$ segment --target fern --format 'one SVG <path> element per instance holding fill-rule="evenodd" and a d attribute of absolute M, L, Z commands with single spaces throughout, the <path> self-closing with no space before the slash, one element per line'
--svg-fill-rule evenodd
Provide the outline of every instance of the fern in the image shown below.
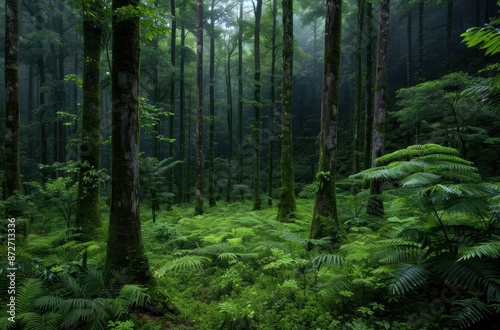
<path fill-rule="evenodd" d="M 500 258 L 500 240 L 495 242 L 484 242 L 466 249 L 466 250 L 461 253 L 463 254 L 458 260 L 459 262 L 463 260 L 469 260 L 469 259 L 486 257 L 493 258 Z"/>
<path fill-rule="evenodd" d="M 488 318 L 492 313 L 488 305 L 476 298 L 472 298 L 470 299 L 464 299 L 458 300 L 454 302 L 454 306 L 459 306 L 459 311 L 455 315 L 453 319 L 458 322 L 461 328 L 467 328 L 478 322 Z"/>
<path fill-rule="evenodd" d="M 429 276 L 429 271 L 424 268 L 420 266 L 406 264 L 402 264 L 400 268 L 396 275 L 395 281 L 389 285 L 389 289 L 391 290 L 393 294 L 401 295 L 405 293 L 413 290 L 418 287 L 423 285 L 427 280 Z"/>
<path fill-rule="evenodd" d="M 191 255 L 186 255 L 188 256 L 181 257 L 173 260 L 168 263 L 167 266 L 159 270 L 159 274 L 165 271 L 172 271 L 177 273 L 180 272 L 199 272 L 199 273 L 203 272 L 204 263 L 212 261 L 209 258 L 201 256 Z"/>
<path fill-rule="evenodd" d="M 327 264 L 332 264 L 341 268 L 345 265 L 345 260 L 343 256 L 331 254 L 324 254 L 318 256 L 314 258 L 312 262 L 315 268 L 319 269 L 322 265 Z"/>

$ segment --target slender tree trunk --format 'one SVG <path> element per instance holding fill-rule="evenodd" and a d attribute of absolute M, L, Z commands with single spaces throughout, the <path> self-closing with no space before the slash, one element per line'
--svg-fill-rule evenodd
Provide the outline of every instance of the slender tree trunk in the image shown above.
<path fill-rule="evenodd" d="M 447 0 L 447 12 L 446 31 L 445 48 L 445 68 L 447 72 L 451 72 L 451 44 L 452 30 L 453 8 L 453 0 Z"/>
<path fill-rule="evenodd" d="M 8 198 L 21 189 L 20 164 L 20 122 L 19 99 L 19 0 L 6 0 L 5 15 L 5 82 L 6 125 L 5 148 L 5 191 L 4 196 Z M 7 210 L 7 216 L 15 216 L 19 210 Z"/>
<path fill-rule="evenodd" d="M 102 29 L 100 19 L 95 19 L 103 13 L 102 1 L 88 2 L 83 11 L 84 64 L 83 81 L 82 132 L 82 143 L 80 147 L 80 159 L 82 163 L 80 170 L 80 176 L 78 190 L 76 222 L 75 227 L 81 228 L 84 240 L 90 239 L 94 229 L 102 225 L 99 204 L 99 184 L 94 172 L 100 170 L 101 166 L 101 72 Z"/>
<path fill-rule="evenodd" d="M 379 30 L 377 52 L 376 75 L 374 101 L 374 116 L 372 138 L 372 167 L 375 167 L 375 159 L 384 155 L 385 130 L 385 126 L 387 102 L 387 55 L 389 28 L 390 10 L 390 0 L 382 0 L 380 4 Z M 368 202 L 367 213 L 371 215 L 380 216 L 384 215 L 384 207 L 382 197 L 382 181 L 374 180 L 370 184 L 370 197 Z"/>
<path fill-rule="evenodd" d="M 366 36 L 367 41 L 366 50 L 365 97 L 365 121 L 364 144 L 364 153 L 363 168 L 366 169 L 371 167 L 371 148 L 373 121 L 373 11 L 372 2 L 368 1 L 366 4 L 366 25 L 367 29 Z"/>
<path fill-rule="evenodd" d="M 365 4 L 363 0 L 358 0 L 358 19 L 356 41 L 356 79 L 355 102 L 355 118 L 354 125 L 353 148 L 353 173 L 359 172 L 361 168 L 361 158 L 362 154 L 361 145 L 361 134 L 360 134 L 362 127 L 361 117 L 362 99 L 362 70 L 363 72 L 362 63 L 362 47 L 364 19 L 364 12 Z M 356 185 L 352 185 L 352 192 L 354 195 L 358 193 L 359 187 Z"/>
<path fill-rule="evenodd" d="M 238 184 L 243 184 L 243 4 L 244 0 L 241 0 L 240 3 L 239 15 L 238 40 Z M 240 191 L 242 201 L 244 197 L 243 190 Z"/>
<path fill-rule="evenodd" d="M 184 189 L 185 161 L 185 95 L 185 53 L 186 55 L 185 46 L 185 30 L 184 23 L 185 22 L 181 21 L 181 40 L 179 78 L 179 116 L 180 134 L 179 139 L 180 149 L 180 153 L 179 157 L 182 162 L 179 167 L 178 190 L 178 202 L 181 203 L 185 202 Z"/>
<path fill-rule="evenodd" d="M 232 86 L 231 63 L 231 59 L 234 49 L 235 48 L 229 49 L 229 43 L 228 46 L 228 50 L 226 68 L 226 90 L 228 107 L 227 112 L 228 139 L 228 153 L 227 170 L 226 193 L 226 201 L 230 203 L 231 199 L 232 173 L 232 166 L 233 144 L 233 99 Z"/>
<path fill-rule="evenodd" d="M 412 84 L 412 15 L 411 11 L 409 12 L 407 16 L 407 61 L 406 65 L 407 77 L 407 87 L 410 87 Z"/>
<path fill-rule="evenodd" d="M 139 90 L 140 82 L 139 78 L 140 56 L 140 16 L 136 14 L 125 18 L 119 17 L 115 14 L 112 21 L 113 31 L 112 52 L 113 50 L 112 71 L 112 167 L 111 172 L 112 190 L 110 216 L 106 259 L 104 268 L 106 276 L 110 278 L 113 270 L 124 268 L 131 277 L 131 282 L 142 284 L 154 285 L 154 280 L 152 276 L 142 243 L 139 198 L 139 167 L 138 163 L 139 145 Z M 127 5 L 138 11 L 140 0 L 113 0 L 112 5 L 113 14 Z"/>
<path fill-rule="evenodd" d="M 34 99 L 35 99 L 34 82 L 34 64 L 31 63 L 29 66 L 28 95 L 28 123 L 33 123 L 33 117 L 35 104 Z M 28 139 L 28 157 L 30 160 L 34 160 L 34 137 L 30 136 Z"/>
<path fill-rule="evenodd" d="M 312 239 L 318 239 L 327 236 L 335 237 L 340 229 L 340 223 L 337 212 L 337 202 L 335 189 L 336 185 L 335 181 L 337 161 L 338 111 L 340 47 L 341 35 L 342 7 L 342 0 L 326 0 L 325 39 L 323 84 L 320 141 L 320 153 L 319 166 L 317 176 L 319 186 L 316 195 L 315 203 L 309 237 Z"/>
<path fill-rule="evenodd" d="M 256 4 L 254 3 L 255 18 L 254 37 L 254 117 L 252 130 L 253 152 L 253 210 L 261 210 L 260 185 L 260 174 L 261 150 L 260 146 L 261 124 L 261 101 L 260 97 L 261 89 L 261 70 L 260 47 L 260 32 L 262 9 L 262 0 L 256 0 Z"/>
<path fill-rule="evenodd" d="M 39 105 L 40 109 L 39 113 L 39 117 L 41 145 L 41 158 L 42 164 L 47 165 L 48 163 L 48 155 L 47 138 L 45 120 L 46 107 L 45 100 L 45 93 L 43 88 L 46 80 L 45 75 L 45 62 L 42 54 L 37 61 L 37 65 L 39 77 Z M 44 179 L 47 173 L 43 172 Z"/>
<path fill-rule="evenodd" d="M 424 8 L 425 4 L 424 0 L 421 0 L 419 4 L 419 11 L 418 15 L 419 19 L 418 26 L 418 60 L 416 73 L 417 82 L 421 82 L 424 81 L 423 69 L 424 53 Z"/>
<path fill-rule="evenodd" d="M 196 138 L 197 142 L 196 165 L 196 191 L 195 210 L 194 214 L 197 215 L 203 214 L 204 210 L 204 156 L 203 133 L 203 5 L 203 0 L 197 0 L 197 43 L 196 62 L 197 68 L 196 72 L 197 78 L 197 117 Z"/>
<path fill-rule="evenodd" d="M 215 77 L 215 21 L 214 12 L 215 0 L 211 0 L 210 41 L 209 70 L 209 113 L 210 117 L 209 134 L 209 164 L 208 180 L 209 206 L 216 206 L 215 195 L 214 164 L 215 142 Z"/>
<path fill-rule="evenodd" d="M 292 127 L 293 101 L 293 59 L 294 45 L 293 22 L 293 0 L 283 0 L 283 59 L 282 97 L 282 121 L 281 144 L 281 188 L 278 217 L 278 221 L 284 221 L 294 216 L 296 211 L 296 205 L 294 183 L 295 185 L 293 159 Z"/>
<path fill-rule="evenodd" d="M 275 140 L 274 131 L 274 127 L 276 107 L 276 88 L 275 84 L 276 72 L 276 38 L 277 8 L 277 0 L 273 0 L 272 5 L 272 14 L 273 20 L 272 25 L 271 48 L 271 64 L 270 87 L 270 92 L 271 106 L 269 112 L 269 160 L 268 165 L 269 169 L 268 176 L 268 206 L 272 206 L 272 202 L 273 200 L 272 195 L 273 191 L 274 171 L 274 144 Z"/>
<path fill-rule="evenodd" d="M 176 4 L 175 0 L 170 0 L 172 20 L 171 23 L 172 24 L 171 28 L 170 59 L 172 68 L 172 72 L 170 78 L 170 112 L 173 114 L 169 116 L 169 157 L 174 158 L 174 120 L 175 106 L 176 74 L 175 75 L 176 64 Z M 169 193 L 173 193 L 174 181 L 174 169 L 172 166 L 168 171 L 168 189 Z"/>

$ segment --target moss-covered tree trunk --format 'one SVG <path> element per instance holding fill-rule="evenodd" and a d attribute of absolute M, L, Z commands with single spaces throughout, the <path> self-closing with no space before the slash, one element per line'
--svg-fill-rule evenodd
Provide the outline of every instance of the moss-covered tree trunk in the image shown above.
<path fill-rule="evenodd" d="M 309 238 L 316 239 L 328 236 L 335 236 L 340 228 L 340 224 L 337 212 L 337 204 L 335 188 L 336 186 L 335 181 L 337 161 L 338 113 L 339 66 L 340 60 L 341 25 L 342 17 L 342 0 L 326 0 L 324 64 L 321 119 L 320 142 L 320 156 L 317 177 L 319 186 L 316 195 L 315 203 Z"/>
<path fill-rule="evenodd" d="M 83 71 L 83 84 L 82 129 L 82 143 L 80 149 L 81 166 L 78 190 L 76 224 L 76 228 L 82 228 L 83 239 L 90 238 L 93 230 L 101 225 L 101 218 L 99 206 L 99 183 L 95 175 L 101 165 L 101 84 L 100 80 L 101 68 L 101 54 L 102 30 L 100 16 L 103 12 L 102 3 L 98 0 L 86 3 L 83 9 L 84 66 Z"/>
<path fill-rule="evenodd" d="M 121 10 L 131 8 L 138 10 L 140 0 L 113 0 L 112 4 L 113 14 L 112 25 L 113 29 L 112 89 L 112 165 L 111 170 L 112 190 L 107 252 L 105 264 L 105 274 L 109 277 L 113 269 L 125 269 L 128 275 L 132 277 L 130 282 L 145 284 L 154 284 L 142 243 L 139 200 L 139 166 L 138 162 L 139 146 L 139 78 L 140 54 L 140 16 L 136 14 L 131 14 L 129 9 L 124 16 Z"/>
<path fill-rule="evenodd" d="M 195 202 L 195 210 L 194 214 L 197 215 L 203 214 L 204 210 L 204 155 L 203 132 L 203 9 L 204 7 L 203 0 L 197 0 L 197 41 L 196 64 L 197 67 L 196 72 L 197 81 L 196 85 L 197 99 L 197 114 L 196 137 L 197 152 L 196 153 L 196 182 L 195 187 L 196 191 Z"/>
<path fill-rule="evenodd" d="M 282 122 L 281 145 L 281 187 L 278 217 L 278 221 L 284 221 L 289 218 L 294 216 L 296 209 L 295 191 L 294 187 L 295 181 L 294 177 L 293 154 L 292 132 L 293 86 L 293 53 L 294 49 L 293 22 L 293 0 L 283 0 L 283 14 L 282 18 L 283 22 L 283 67 L 282 90 Z"/>
<path fill-rule="evenodd" d="M 372 167 L 375 167 L 375 159 L 384 155 L 385 131 L 387 101 L 387 56 L 389 29 L 390 7 L 390 0 L 382 0 L 380 4 L 379 17 L 379 27 L 377 53 L 375 87 L 374 100 L 374 114 L 372 138 Z M 370 181 L 370 195 L 367 208 L 367 213 L 376 216 L 382 216 L 384 213 L 384 207 L 382 197 L 382 181 L 376 180 Z"/>
<path fill-rule="evenodd" d="M 214 166 L 215 142 L 215 71 L 215 11 L 214 13 L 215 0 L 211 0 L 210 25 L 210 44 L 209 67 L 209 113 L 210 117 L 209 132 L 209 162 L 208 181 L 209 206 L 216 206 L 215 193 Z"/>
<path fill-rule="evenodd" d="M 21 189 L 20 166 L 20 124 L 19 101 L 19 0 L 6 0 L 5 15 L 5 94 L 6 113 L 5 160 L 5 191 L 4 196 L 8 198 Z M 12 210 L 15 214 L 17 210 Z"/>
<path fill-rule="evenodd" d="M 261 159 L 261 149 L 260 145 L 261 125 L 261 70 L 260 47 L 260 34 L 262 10 L 262 0 L 256 0 L 256 4 L 254 3 L 255 18 L 254 35 L 254 114 L 252 131 L 253 153 L 253 210 L 261 210 L 260 183 L 260 179 L 261 171 L 260 167 Z"/>

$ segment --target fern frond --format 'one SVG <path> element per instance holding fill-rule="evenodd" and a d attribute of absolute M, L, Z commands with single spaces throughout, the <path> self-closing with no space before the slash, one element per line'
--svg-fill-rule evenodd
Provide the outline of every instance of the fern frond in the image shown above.
<path fill-rule="evenodd" d="M 146 305 L 150 301 L 150 296 L 146 292 L 147 289 L 137 285 L 124 285 L 121 290 L 117 298 L 122 300 L 128 302 L 128 305 L 132 305 L 142 307 Z"/>
<path fill-rule="evenodd" d="M 314 266 L 315 267 L 319 269 L 322 265 L 327 264 L 332 264 L 341 268 L 345 265 L 345 260 L 343 256 L 331 254 L 324 254 L 315 257 L 312 262 Z"/>
<path fill-rule="evenodd" d="M 17 308 L 17 313 L 21 313 L 28 312 L 30 309 L 31 305 L 35 299 L 43 294 L 42 281 L 35 279 L 31 279 L 31 278 L 24 281 L 20 286 L 16 300 Z"/>
<path fill-rule="evenodd" d="M 496 241 L 497 242 L 484 242 L 469 248 L 462 252 L 463 255 L 457 260 L 460 261 L 475 258 L 489 257 L 490 258 L 500 258 L 500 242 Z"/>
<path fill-rule="evenodd" d="M 375 160 L 376 164 L 384 164 L 389 163 L 395 161 L 404 160 L 408 160 L 412 158 L 423 157 L 427 155 L 434 154 L 439 154 L 453 156 L 458 156 L 459 152 L 455 149 L 435 144 L 427 144 L 423 145 L 414 145 L 410 146 L 405 149 L 401 149 L 384 155 L 380 157 Z"/>
<path fill-rule="evenodd" d="M 344 291 L 349 291 L 353 288 L 347 275 L 334 275 L 329 278 L 329 280 L 323 286 L 322 290 L 320 292 L 322 295 L 327 296 L 335 296 L 341 292 Z"/>
<path fill-rule="evenodd" d="M 429 271 L 424 268 L 420 266 L 405 264 L 403 264 L 397 273 L 395 282 L 390 284 L 389 287 L 393 294 L 401 295 L 414 289 L 422 285 L 426 282 L 429 275 Z"/>
<path fill-rule="evenodd" d="M 454 306 L 460 306 L 458 312 L 453 319 L 458 322 L 461 328 L 466 328 L 487 318 L 493 314 L 488 305 L 476 298 L 472 298 L 470 299 L 464 299 L 458 300 L 454 302 Z"/>
<path fill-rule="evenodd" d="M 203 263 L 212 261 L 209 258 L 201 256 L 192 255 L 188 255 L 174 260 L 169 262 L 166 267 L 166 270 L 176 272 L 182 272 L 186 271 L 191 272 L 189 271 L 203 272 Z"/>
<path fill-rule="evenodd" d="M 408 176 L 401 180 L 402 187 L 406 188 L 423 187 L 436 184 L 440 182 L 442 176 L 437 174 L 426 172 L 417 172 L 419 173 L 414 173 Z"/>
<path fill-rule="evenodd" d="M 61 304 L 64 299 L 60 297 L 52 296 L 43 296 L 38 298 L 33 301 L 33 306 L 36 310 L 40 310 L 45 312 L 49 311 L 54 310 Z"/>

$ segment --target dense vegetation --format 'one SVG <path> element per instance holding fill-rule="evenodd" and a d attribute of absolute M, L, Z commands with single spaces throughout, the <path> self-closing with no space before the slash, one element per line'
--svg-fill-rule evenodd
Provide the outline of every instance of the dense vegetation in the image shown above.
<path fill-rule="evenodd" d="M 319 1 L 263 0 L 233 1 L 43 0 L 5 0 L 4 59 L 2 144 L 0 177 L 2 184 L 0 246 L 0 329 L 390 329 L 497 329 L 500 325 L 500 138 L 499 85 L 500 20 L 492 18 L 500 10 L 498 1 L 391 1 L 331 0 Z"/>

